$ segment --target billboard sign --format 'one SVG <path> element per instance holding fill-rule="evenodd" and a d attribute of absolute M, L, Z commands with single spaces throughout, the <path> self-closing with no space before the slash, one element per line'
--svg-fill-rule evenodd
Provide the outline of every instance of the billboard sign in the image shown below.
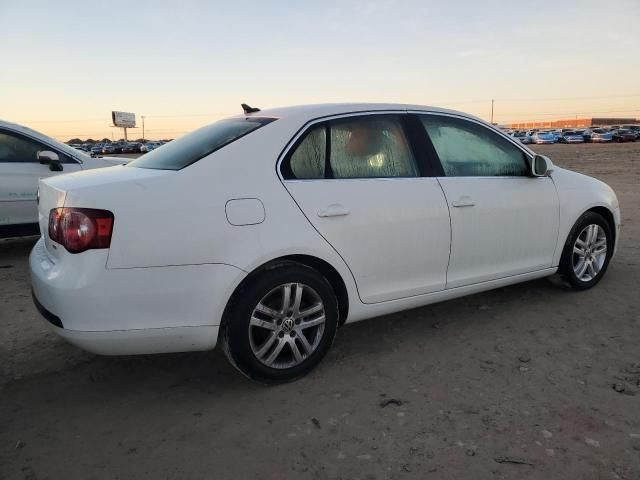
<path fill-rule="evenodd" d="M 136 126 L 136 121 L 134 113 L 116 111 L 112 111 L 112 117 L 113 125 L 119 127 L 132 128 Z"/>

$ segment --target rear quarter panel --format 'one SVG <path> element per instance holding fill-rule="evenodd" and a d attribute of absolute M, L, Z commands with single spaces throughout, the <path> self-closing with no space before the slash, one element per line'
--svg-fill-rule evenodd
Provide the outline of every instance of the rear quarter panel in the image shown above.
<path fill-rule="evenodd" d="M 332 265 L 341 274 L 351 298 L 357 298 L 353 277 L 342 259 L 308 222 L 280 181 L 276 172 L 276 158 L 300 125 L 281 125 L 279 132 L 264 127 L 180 171 L 143 180 L 96 188 L 87 194 L 91 204 L 87 205 L 78 197 L 77 201 L 88 207 L 111 209 L 115 217 L 113 235 L 107 266 L 111 269 L 153 267 L 175 265 L 225 264 L 234 266 L 248 273 L 273 259 L 289 255 L 310 255 L 321 259 Z M 224 206 L 230 200 L 243 198 L 259 199 L 264 206 L 265 218 L 260 224 L 236 226 L 228 221 Z M 68 193 L 68 202 L 75 202 L 73 192 Z"/>

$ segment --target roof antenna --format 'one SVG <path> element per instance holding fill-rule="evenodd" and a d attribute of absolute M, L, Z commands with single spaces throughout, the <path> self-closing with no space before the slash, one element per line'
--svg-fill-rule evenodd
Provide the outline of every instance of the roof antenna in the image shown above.
<path fill-rule="evenodd" d="M 242 107 L 245 114 L 256 113 L 254 112 L 259 112 L 260 110 L 259 108 L 255 108 L 248 105 L 244 103 L 242 103 L 241 106 Z"/>

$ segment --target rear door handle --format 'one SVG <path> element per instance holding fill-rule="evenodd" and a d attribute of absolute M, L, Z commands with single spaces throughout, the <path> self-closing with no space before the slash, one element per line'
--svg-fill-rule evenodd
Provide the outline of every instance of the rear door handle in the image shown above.
<path fill-rule="evenodd" d="M 461 197 L 457 200 L 452 201 L 452 206 L 455 207 L 470 207 L 475 206 L 475 203 L 471 197 L 466 195 Z"/>
<path fill-rule="evenodd" d="M 350 214 L 350 210 L 345 207 L 341 204 L 337 203 L 334 203 L 318 211 L 317 214 L 320 217 L 324 217 L 345 216 Z"/>

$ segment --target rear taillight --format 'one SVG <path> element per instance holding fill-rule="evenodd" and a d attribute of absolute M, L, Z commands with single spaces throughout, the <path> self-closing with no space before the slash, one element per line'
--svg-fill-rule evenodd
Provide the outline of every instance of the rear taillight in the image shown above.
<path fill-rule="evenodd" d="M 110 211 L 95 209 L 65 207 L 52 209 L 49 216 L 48 232 L 50 239 L 62 245 L 71 253 L 79 253 L 91 249 L 98 249 L 109 248 L 111 239 L 114 217 Z"/>

